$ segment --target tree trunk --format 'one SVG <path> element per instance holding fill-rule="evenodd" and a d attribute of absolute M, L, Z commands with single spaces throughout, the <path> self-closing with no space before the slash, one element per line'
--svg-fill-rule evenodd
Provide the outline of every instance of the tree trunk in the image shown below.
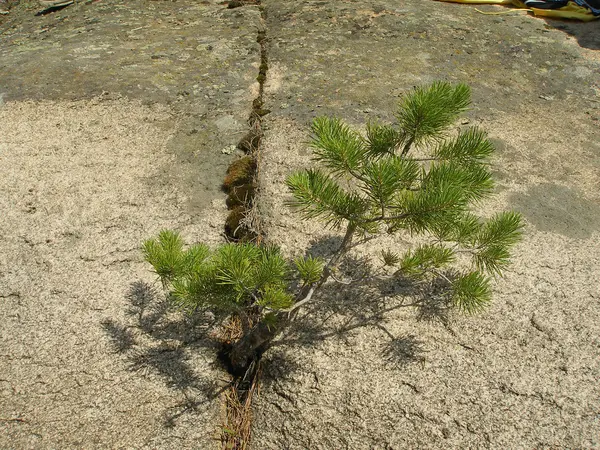
<path fill-rule="evenodd" d="M 271 320 L 268 321 L 263 318 L 253 328 L 231 347 L 229 354 L 229 361 L 231 365 L 231 370 L 234 375 L 242 376 L 246 371 L 252 362 L 254 360 L 267 350 L 271 343 L 277 336 L 288 324 L 290 320 L 287 313 L 276 313 L 276 321 Z"/>
<path fill-rule="evenodd" d="M 341 245 L 324 269 L 320 279 L 314 286 L 305 286 L 298 296 L 296 304 L 286 310 L 281 310 L 275 313 L 275 321 L 272 317 L 268 321 L 263 317 L 256 325 L 237 342 L 233 344 L 229 352 L 229 362 L 231 366 L 231 370 L 234 375 L 243 376 L 252 362 L 268 349 L 273 340 L 292 322 L 301 306 L 310 300 L 314 291 L 320 287 L 328 280 L 341 257 L 350 249 L 356 228 L 355 224 L 349 223 Z"/>

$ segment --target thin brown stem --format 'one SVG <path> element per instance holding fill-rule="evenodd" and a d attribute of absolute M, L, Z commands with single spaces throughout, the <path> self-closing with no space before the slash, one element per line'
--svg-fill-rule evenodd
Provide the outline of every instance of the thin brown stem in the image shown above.
<path fill-rule="evenodd" d="M 428 157 L 426 158 L 411 158 L 408 160 L 418 162 L 434 161 L 445 160 L 441 158 L 432 157 Z"/>
<path fill-rule="evenodd" d="M 402 151 L 401 153 L 401 157 L 404 157 L 409 151 L 411 147 L 414 142 L 414 136 L 415 135 L 411 136 L 404 146 Z"/>
<path fill-rule="evenodd" d="M 412 214 L 406 213 L 403 214 L 395 216 L 380 216 L 373 218 L 364 220 L 363 223 L 369 223 L 381 221 L 398 220 L 400 220 L 408 217 Z"/>
<path fill-rule="evenodd" d="M 296 302 L 289 308 L 279 311 L 286 313 L 291 314 L 310 301 L 315 291 L 319 288 L 332 276 L 334 268 L 336 267 L 339 261 L 352 247 L 352 240 L 357 228 L 351 221 L 348 225 L 344 238 L 340 246 L 328 263 L 324 267 L 320 280 L 313 284 L 305 286 L 301 291 Z"/>

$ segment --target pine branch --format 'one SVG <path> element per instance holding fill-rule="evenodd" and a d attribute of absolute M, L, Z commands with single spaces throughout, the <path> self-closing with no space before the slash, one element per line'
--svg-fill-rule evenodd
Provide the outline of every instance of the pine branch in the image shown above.
<path fill-rule="evenodd" d="M 327 221 L 329 225 L 336 227 L 340 225 L 342 220 L 352 221 L 361 216 L 367 206 L 364 201 L 358 195 L 344 191 L 334 180 L 316 168 L 294 174 L 287 179 L 287 184 L 295 199 L 286 203 L 301 212 L 305 218 L 321 217 Z"/>
<path fill-rule="evenodd" d="M 487 134 L 483 131 L 473 126 L 465 131 L 460 131 L 456 138 L 442 143 L 434 150 L 434 157 L 439 160 L 451 160 L 463 165 L 480 164 L 484 164 L 494 151 L 493 145 L 487 138 Z"/>
<path fill-rule="evenodd" d="M 383 210 L 389 205 L 391 200 L 398 191 L 411 188 L 418 178 L 420 171 L 418 164 L 413 161 L 407 161 L 395 155 L 387 155 L 376 160 L 367 162 L 361 169 L 362 174 L 360 188 L 366 195 L 375 201 L 382 210 L 382 215 L 384 214 Z"/>
<path fill-rule="evenodd" d="M 338 175 L 352 171 L 357 172 L 365 158 L 366 151 L 362 137 L 339 119 L 326 117 L 319 117 L 314 120 L 312 127 L 313 137 L 311 144 L 314 149 L 314 159 L 322 164 L 326 167 L 331 170 L 332 174 Z"/>
<path fill-rule="evenodd" d="M 357 229 L 357 225 L 351 222 L 348 225 L 342 242 L 332 257 L 324 267 L 320 278 L 317 282 L 311 285 L 306 285 L 301 291 L 297 297 L 297 299 L 291 307 L 281 311 L 290 315 L 289 317 L 301 307 L 311 300 L 315 291 L 321 287 L 329 278 L 342 257 L 352 248 L 352 242 Z"/>
<path fill-rule="evenodd" d="M 402 137 L 400 133 L 393 127 L 388 125 L 383 125 L 377 122 L 368 122 L 366 129 L 367 152 L 370 157 L 377 158 L 388 155 L 394 155 L 395 150 L 401 141 Z"/>
<path fill-rule="evenodd" d="M 402 99 L 399 109 L 396 115 L 403 138 L 404 144 L 402 156 L 406 155 L 413 144 L 420 145 L 427 139 L 437 139 L 441 137 L 446 129 L 457 118 L 459 114 L 466 110 L 470 102 L 470 90 L 468 86 L 460 84 L 455 87 L 445 82 L 436 82 L 429 86 L 416 88 Z"/>
<path fill-rule="evenodd" d="M 500 212 L 486 222 L 481 231 L 478 237 L 479 246 L 482 247 L 488 245 L 514 245 L 521 239 L 523 227 L 522 218 L 518 212 Z"/>
<path fill-rule="evenodd" d="M 482 309 L 489 304 L 491 297 L 490 280 L 479 272 L 471 272 L 460 276 L 452 281 L 452 301 L 455 307 L 464 312 L 472 314 Z"/>
<path fill-rule="evenodd" d="M 451 249 L 440 244 L 431 245 L 431 244 L 417 246 L 419 247 L 406 253 L 400 262 L 400 270 L 406 274 L 418 275 L 430 270 L 438 269 L 454 261 L 454 253 Z"/>
<path fill-rule="evenodd" d="M 497 214 L 492 218 L 482 225 L 476 239 L 477 246 L 473 252 L 474 263 L 478 270 L 483 270 L 497 275 L 501 275 L 502 270 L 510 263 L 510 248 L 521 240 L 523 226 L 520 214 L 513 212 L 505 212 Z"/>
<path fill-rule="evenodd" d="M 304 285 L 312 284 L 317 282 L 320 278 L 322 274 L 324 266 L 324 262 L 319 258 L 315 258 L 311 256 L 304 258 L 296 258 L 295 263 L 296 267 Z"/>
<path fill-rule="evenodd" d="M 168 230 L 162 230 L 156 239 L 152 239 L 146 240 L 143 244 L 143 251 L 144 257 L 153 267 L 158 276 L 159 276 L 164 287 L 181 273 L 185 267 L 186 263 L 183 250 L 183 242 L 179 233 Z"/>

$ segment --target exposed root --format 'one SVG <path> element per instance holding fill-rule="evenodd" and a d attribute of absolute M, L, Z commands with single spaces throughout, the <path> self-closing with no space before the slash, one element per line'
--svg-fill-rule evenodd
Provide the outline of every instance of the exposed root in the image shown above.
<path fill-rule="evenodd" d="M 250 441 L 252 417 L 252 401 L 254 394 L 258 392 L 259 388 L 260 369 L 259 362 L 255 362 L 249 367 L 244 376 L 233 380 L 225 395 L 225 412 L 224 423 L 221 430 L 221 442 L 223 450 L 240 450 L 247 449 Z M 241 320 L 237 317 L 232 317 L 222 329 L 220 336 L 225 348 L 242 338 L 242 327 Z"/>

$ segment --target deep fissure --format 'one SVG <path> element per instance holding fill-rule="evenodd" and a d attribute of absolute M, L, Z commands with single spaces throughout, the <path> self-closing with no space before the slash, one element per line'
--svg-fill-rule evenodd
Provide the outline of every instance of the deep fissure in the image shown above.
<path fill-rule="evenodd" d="M 245 156 L 232 162 L 227 171 L 223 186 L 228 194 L 227 205 L 230 211 L 225 224 L 225 233 L 228 239 L 238 242 L 257 242 L 261 240 L 259 224 L 253 211 L 257 186 L 258 162 L 258 154 L 263 135 L 262 118 L 271 111 L 264 108 L 264 86 L 267 78 L 268 66 L 266 24 L 266 14 L 263 6 L 258 2 L 251 2 L 250 4 L 257 5 L 260 11 L 262 26 L 257 32 L 257 42 L 260 47 L 260 62 L 258 74 L 256 78 L 259 86 L 258 93 L 252 104 L 252 108 L 248 120 L 249 130 L 237 144 L 237 148 L 245 153 Z M 228 7 L 231 7 L 231 1 Z"/>
<path fill-rule="evenodd" d="M 243 1 L 232 0 L 228 4 L 228 9 L 251 5 L 258 6 L 261 17 L 261 26 L 258 30 L 256 40 L 260 48 L 260 63 L 257 78 L 259 92 L 252 102 L 252 106 L 248 121 L 249 130 L 237 144 L 237 148 L 244 152 L 244 156 L 233 161 L 228 168 L 223 187 L 228 194 L 226 201 L 229 213 L 224 226 L 227 239 L 237 242 L 261 242 L 263 238 L 255 207 L 255 197 L 258 186 L 259 154 L 263 135 L 262 118 L 271 112 L 264 105 L 264 91 L 268 70 L 266 12 L 259 0 Z M 232 363 L 230 355 L 234 340 L 224 342 L 217 356 L 232 377 L 231 388 L 226 397 L 226 416 L 221 439 L 225 448 L 240 449 L 247 448 L 250 436 L 252 397 L 259 375 L 259 364 L 263 350 L 257 351 L 247 365 L 241 370 Z"/>

